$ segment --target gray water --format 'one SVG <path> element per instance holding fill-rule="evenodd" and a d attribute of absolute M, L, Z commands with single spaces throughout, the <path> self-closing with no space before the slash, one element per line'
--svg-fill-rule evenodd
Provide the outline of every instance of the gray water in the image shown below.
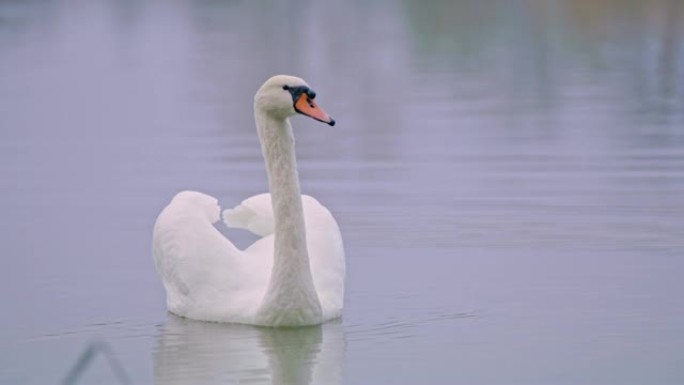
<path fill-rule="evenodd" d="M 118 384 L 117 361 L 133 384 L 251 384 L 684 384 L 684 2 L 676 0 L 434 1 L 108 1 L 4 1 L 0 7 L 0 384 L 55 384 L 73 374 L 78 383 Z M 268 188 L 252 117 L 252 95 L 264 80 L 277 72 L 302 75 L 318 93 L 318 102 L 339 122 L 333 129 L 303 117 L 294 118 L 302 189 L 328 206 L 340 224 L 347 252 L 347 294 L 343 320 L 314 328 L 279 330 L 195 322 L 168 315 L 151 256 L 151 231 L 156 216 L 177 190 L 194 189 L 217 196 L 226 208 Z M 255 238 L 240 231 L 226 231 L 239 245 L 246 246 Z M 86 360 L 91 344 L 108 347 Z"/>

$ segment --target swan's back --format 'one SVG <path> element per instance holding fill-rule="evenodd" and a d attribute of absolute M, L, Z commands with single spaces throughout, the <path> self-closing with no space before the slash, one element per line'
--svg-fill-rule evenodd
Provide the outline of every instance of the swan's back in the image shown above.
<path fill-rule="evenodd" d="M 221 211 L 215 198 L 198 192 L 185 191 L 176 195 L 159 216 L 154 226 L 153 253 L 156 267 L 166 289 L 168 310 L 175 314 L 194 319 L 223 322 L 252 323 L 266 291 L 273 264 L 273 224 L 273 216 L 270 194 L 260 194 L 249 198 L 233 209 L 224 211 L 224 220 L 229 227 L 248 229 L 263 236 L 242 252 L 237 248 L 214 227 Z M 324 321 L 341 316 L 344 298 L 345 265 L 343 244 L 338 225 L 330 212 L 313 197 L 302 195 L 312 278 L 320 301 Z"/>

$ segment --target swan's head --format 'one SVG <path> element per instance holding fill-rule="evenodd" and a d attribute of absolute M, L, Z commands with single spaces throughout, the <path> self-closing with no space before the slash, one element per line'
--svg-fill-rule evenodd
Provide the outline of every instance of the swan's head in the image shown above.
<path fill-rule="evenodd" d="M 255 109 L 280 119 L 284 119 L 299 113 L 333 126 L 335 122 L 328 114 L 315 103 L 316 94 L 303 79 L 297 77 L 285 75 L 277 75 L 267 80 L 258 90 L 255 97 Z"/>

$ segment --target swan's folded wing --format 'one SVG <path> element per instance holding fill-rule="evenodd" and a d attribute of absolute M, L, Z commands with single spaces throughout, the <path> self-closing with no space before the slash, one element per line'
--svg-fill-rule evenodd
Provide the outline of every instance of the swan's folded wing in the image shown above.
<path fill-rule="evenodd" d="M 231 209 L 227 209 L 223 211 L 223 220 L 226 226 L 232 228 L 246 229 L 255 234 L 264 237 L 274 233 L 274 228 L 275 224 L 271 202 L 271 198 L 269 193 L 264 193 L 253 196 L 245 200 L 239 205 Z"/>
<path fill-rule="evenodd" d="M 251 287 L 245 283 L 245 268 L 241 252 L 213 226 L 213 221 L 218 220 L 220 209 L 215 198 L 196 192 L 183 192 L 176 195 L 169 205 L 161 212 L 154 226 L 153 239 L 153 255 L 156 267 L 166 289 L 168 309 L 173 313 L 190 318 L 210 320 L 220 320 L 233 314 L 243 314 L 244 305 L 239 296 L 240 292 L 249 291 Z M 221 299 L 226 303 L 216 312 L 217 298 Z"/>

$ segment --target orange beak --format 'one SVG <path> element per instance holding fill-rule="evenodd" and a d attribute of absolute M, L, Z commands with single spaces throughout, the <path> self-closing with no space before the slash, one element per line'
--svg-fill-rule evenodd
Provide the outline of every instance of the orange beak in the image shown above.
<path fill-rule="evenodd" d="M 310 98 L 306 93 L 302 93 L 296 102 L 294 106 L 295 110 L 300 113 L 304 115 L 308 116 L 314 119 L 328 124 L 331 126 L 335 126 L 335 120 L 330 117 L 327 113 L 316 104 L 314 100 Z"/>

